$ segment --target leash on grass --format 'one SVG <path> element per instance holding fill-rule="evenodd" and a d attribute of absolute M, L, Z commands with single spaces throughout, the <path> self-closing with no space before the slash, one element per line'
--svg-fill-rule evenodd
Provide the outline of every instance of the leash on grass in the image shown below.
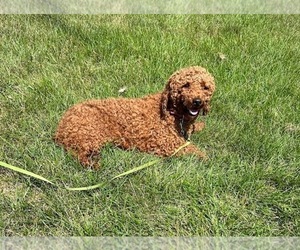
<path fill-rule="evenodd" d="M 58 185 L 42 176 L 38 175 L 34 173 L 18 167 L 14 166 L 11 165 L 4 162 L 0 161 L 0 166 L 1 166 L 19 173 L 41 180 L 50 184 L 54 186 L 59 187 Z M 161 159 L 158 159 L 151 161 L 144 164 L 140 166 L 133 168 L 114 177 L 110 179 L 110 181 L 114 180 L 114 179 L 122 177 L 141 170 L 145 168 L 149 167 L 161 161 Z M 70 191 L 83 191 L 90 190 L 102 187 L 106 184 L 103 182 L 98 184 L 90 186 L 73 188 L 71 187 L 64 186 L 64 188 Z M 190 144 L 189 140 L 187 142 L 175 150 L 171 156 L 170 157 L 174 156 L 175 155 L 181 150 Z"/>

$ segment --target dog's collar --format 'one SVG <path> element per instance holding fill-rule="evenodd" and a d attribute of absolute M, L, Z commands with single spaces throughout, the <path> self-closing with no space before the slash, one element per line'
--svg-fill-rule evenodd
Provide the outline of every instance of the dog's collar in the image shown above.
<path fill-rule="evenodd" d="M 185 118 L 184 120 L 184 115 L 180 116 L 177 114 L 175 110 L 171 109 L 172 110 L 169 110 L 170 115 L 175 116 L 173 117 L 179 118 L 179 125 L 180 131 L 180 135 L 184 137 L 185 140 L 189 141 L 190 139 L 189 135 L 185 129 L 184 126 Z"/>
<path fill-rule="evenodd" d="M 189 135 L 185 129 L 184 128 L 184 115 L 179 121 L 180 129 L 180 133 L 184 138 L 185 140 L 189 141 L 190 139 Z"/>
<path fill-rule="evenodd" d="M 175 110 L 174 109 L 170 109 L 169 111 L 170 115 L 171 115 L 177 118 L 178 120 L 179 118 L 179 125 L 180 131 L 180 135 L 184 137 L 185 140 L 189 141 L 189 139 L 190 139 L 188 134 L 184 127 L 184 121 L 185 123 L 184 115 L 181 116 L 177 114 Z"/>

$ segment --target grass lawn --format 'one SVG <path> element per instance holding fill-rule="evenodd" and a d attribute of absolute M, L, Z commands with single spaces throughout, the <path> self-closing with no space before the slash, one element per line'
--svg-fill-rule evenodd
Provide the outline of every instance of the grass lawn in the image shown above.
<path fill-rule="evenodd" d="M 74 159 L 53 143 L 52 138 L 62 113 L 73 104 L 91 98 L 104 98 L 113 96 L 138 97 L 162 90 L 168 77 L 178 69 L 193 65 L 200 65 L 208 69 L 215 77 L 217 88 L 212 103 L 212 111 L 206 119 L 206 128 L 201 132 L 192 136 L 192 141 L 208 154 L 210 160 L 203 162 L 191 156 L 166 159 L 156 165 L 131 175 L 108 182 L 105 187 L 91 191 L 73 192 L 58 188 L 0 167 L 0 236 L 300 236 L 300 112 L 299 108 L 300 92 L 299 76 L 300 72 L 300 15 L 111 15 L 95 16 L 81 15 L 0 15 L 0 160 L 41 175 L 59 184 L 75 187 L 86 186 L 108 181 L 111 177 L 157 158 L 153 156 L 135 151 L 123 151 L 108 145 L 103 151 L 102 166 L 99 171 L 86 170 Z M 126 92 L 121 94 L 117 91 L 126 86 Z"/>

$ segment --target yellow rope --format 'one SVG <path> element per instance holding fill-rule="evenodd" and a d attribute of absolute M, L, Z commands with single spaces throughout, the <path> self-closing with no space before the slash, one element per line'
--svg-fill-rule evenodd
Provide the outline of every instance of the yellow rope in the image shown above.
<path fill-rule="evenodd" d="M 13 166 L 4 162 L 0 161 L 0 166 L 7 168 L 19 173 L 30 176 L 36 179 L 38 179 L 51 184 L 55 186 L 59 186 L 44 177 L 43 177 L 34 173 L 18 167 Z M 134 168 L 130 170 L 120 174 L 112 178 L 111 180 L 122 177 L 141 170 L 145 168 L 153 165 L 162 160 L 158 159 L 144 164 L 140 166 Z M 95 185 L 84 187 L 72 188 L 65 186 L 65 189 L 72 191 L 80 191 L 96 189 L 105 185 L 105 183 L 100 183 Z M 181 150 L 185 147 L 189 145 L 190 143 L 188 140 L 185 144 L 176 149 L 172 155 L 170 157 L 174 156 L 175 155 Z"/>

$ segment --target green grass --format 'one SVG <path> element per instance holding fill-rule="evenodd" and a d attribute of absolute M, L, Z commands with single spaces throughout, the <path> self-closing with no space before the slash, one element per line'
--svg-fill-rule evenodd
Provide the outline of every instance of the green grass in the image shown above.
<path fill-rule="evenodd" d="M 126 86 L 127 90 L 122 96 L 137 97 L 162 90 L 167 79 L 176 70 L 186 66 L 199 65 L 206 67 L 215 77 L 217 88 L 212 104 L 212 111 L 206 119 L 206 129 L 193 136 L 192 141 L 207 152 L 210 158 L 207 162 L 200 162 L 194 157 L 172 158 L 132 175 L 108 183 L 104 188 L 86 192 L 72 192 L 57 188 L 0 167 L 0 228 L 2 236 L 62 235 L 67 236 L 275 236 L 300 236 L 300 203 L 299 148 L 300 123 L 299 101 L 300 15 L 181 15 L 128 15 L 123 16 L 107 15 L 100 16 L 20 15 L 16 16 L 2 15 L 0 19 L 1 40 L 0 47 L 0 160 L 39 174 L 61 185 L 65 184 L 74 187 L 91 185 L 108 180 L 119 173 L 158 158 L 135 151 L 123 151 L 107 145 L 103 151 L 102 168 L 97 172 L 84 169 L 71 157 L 53 143 L 52 137 L 62 113 L 73 104 L 91 98 L 117 97 L 119 89 Z M 222 61 L 218 53 L 224 54 L 226 58 Z"/>

